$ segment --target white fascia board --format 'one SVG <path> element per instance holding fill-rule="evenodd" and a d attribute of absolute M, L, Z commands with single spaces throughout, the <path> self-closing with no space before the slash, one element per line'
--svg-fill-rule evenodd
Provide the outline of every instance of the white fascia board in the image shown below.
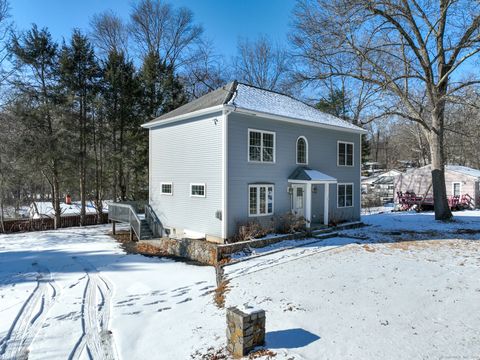
<path fill-rule="evenodd" d="M 231 105 L 224 105 L 229 109 L 235 112 L 264 117 L 270 119 L 282 121 L 304 125 L 309 126 L 317 127 L 346 132 L 362 134 L 366 134 L 368 132 L 363 129 L 352 129 L 339 126 L 329 125 L 301 119 L 284 116 L 263 112 L 246 109 L 238 107 Z"/>
<path fill-rule="evenodd" d="M 167 119 L 161 119 L 156 121 L 145 123 L 140 126 L 147 129 L 160 125 L 168 124 L 183 120 L 197 116 L 200 116 L 224 110 L 224 105 L 215 106 L 203 109 L 188 113 L 180 115 Z"/>
<path fill-rule="evenodd" d="M 313 184 L 327 184 L 327 183 L 331 184 L 338 183 L 338 181 L 336 180 L 300 180 L 288 179 L 288 183 L 299 183 L 304 184 L 308 183 Z"/>

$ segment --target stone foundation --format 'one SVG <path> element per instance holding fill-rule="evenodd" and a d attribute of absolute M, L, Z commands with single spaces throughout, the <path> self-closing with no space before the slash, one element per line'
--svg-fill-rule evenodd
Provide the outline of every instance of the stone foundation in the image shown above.
<path fill-rule="evenodd" d="M 226 316 L 227 322 L 227 329 L 226 333 L 227 339 L 227 349 L 234 357 L 239 358 L 249 354 L 255 347 L 264 345 L 265 341 L 265 311 L 258 309 L 250 309 L 248 308 L 240 310 L 235 307 L 227 308 Z"/>

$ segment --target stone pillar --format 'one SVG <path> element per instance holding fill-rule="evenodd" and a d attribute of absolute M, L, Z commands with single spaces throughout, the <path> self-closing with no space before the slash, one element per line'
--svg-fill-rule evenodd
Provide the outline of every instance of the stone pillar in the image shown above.
<path fill-rule="evenodd" d="M 227 319 L 227 329 L 226 333 L 227 337 L 227 350 L 235 357 L 242 357 L 246 355 L 256 347 L 259 346 L 263 346 L 265 342 L 265 311 L 263 310 L 251 308 L 242 308 L 241 310 L 235 307 L 231 307 L 227 309 L 226 317 Z"/>

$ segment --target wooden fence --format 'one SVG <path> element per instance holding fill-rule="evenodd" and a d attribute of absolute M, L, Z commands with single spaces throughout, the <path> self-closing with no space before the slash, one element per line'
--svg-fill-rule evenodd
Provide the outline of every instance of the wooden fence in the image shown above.
<path fill-rule="evenodd" d="M 50 230 L 54 229 L 54 218 L 41 218 L 39 219 L 27 219 L 5 220 L 4 225 L 5 233 L 25 232 L 34 231 Z M 75 215 L 71 216 L 61 216 L 61 228 L 64 228 L 80 226 L 80 215 Z M 104 224 L 108 223 L 108 213 L 103 213 L 99 223 L 97 220 L 97 214 L 89 214 L 85 215 L 85 220 L 84 225 L 86 226 L 91 225 Z M 0 227 L 0 233 L 2 233 L 1 225 Z"/>

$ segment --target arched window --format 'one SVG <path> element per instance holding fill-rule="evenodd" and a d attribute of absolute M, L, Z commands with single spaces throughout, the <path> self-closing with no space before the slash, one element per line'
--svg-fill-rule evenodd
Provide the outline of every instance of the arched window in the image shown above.
<path fill-rule="evenodd" d="M 302 136 L 297 139 L 296 150 L 296 160 L 297 164 L 307 164 L 308 162 L 308 145 L 307 141 L 305 137 Z"/>

